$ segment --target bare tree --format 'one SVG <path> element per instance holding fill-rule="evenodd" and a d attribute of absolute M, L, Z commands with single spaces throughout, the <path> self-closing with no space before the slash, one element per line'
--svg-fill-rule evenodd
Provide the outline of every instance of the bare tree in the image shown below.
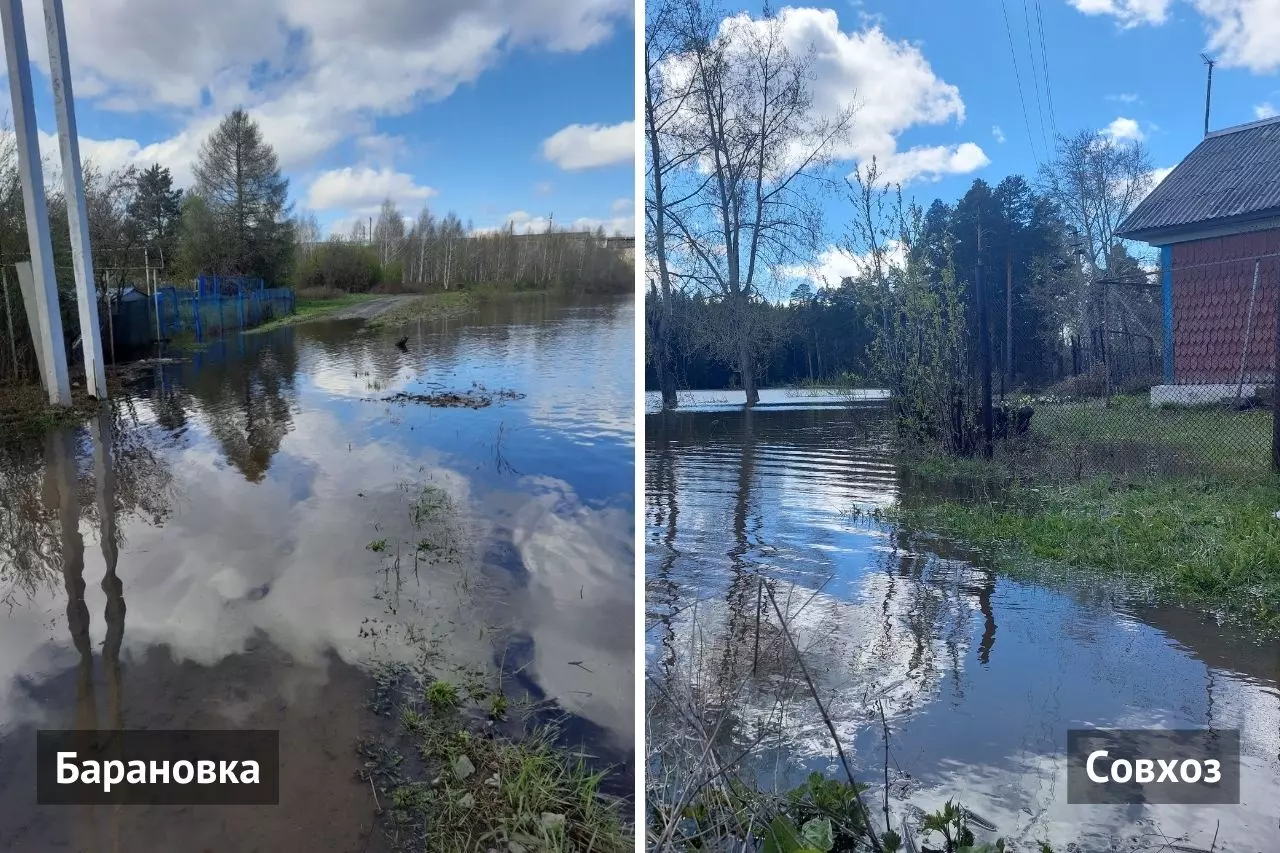
<path fill-rule="evenodd" d="M 403 248 L 406 229 L 404 219 L 392 199 L 386 198 L 382 203 L 373 231 L 373 240 L 378 249 L 381 264 L 385 272 L 399 256 Z"/>
<path fill-rule="evenodd" d="M 657 278 L 656 303 L 653 308 L 649 349 L 658 379 L 664 409 L 677 406 L 675 371 L 672 349 L 674 290 L 668 255 L 669 226 L 666 213 L 668 178 L 696 157 L 696 152 L 674 140 L 669 146 L 667 136 L 674 122 L 684 109 L 693 91 L 691 75 L 672 83 L 663 72 L 667 62 L 679 55 L 681 43 L 677 17 L 681 9 L 674 0 L 664 0 L 646 8 L 645 68 L 646 78 L 644 112 L 647 163 L 646 170 L 648 184 L 645 201 L 647 255 L 652 259 Z"/>
<path fill-rule="evenodd" d="M 1042 192 L 1057 205 L 1065 221 L 1078 235 L 1077 249 L 1083 257 L 1084 262 L 1078 294 L 1077 334 L 1090 334 L 1095 328 L 1100 332 L 1104 393 L 1109 403 L 1111 374 L 1108 354 L 1111 316 L 1118 306 L 1111 304 L 1122 297 L 1117 288 L 1107 286 L 1112 259 L 1124 255 L 1114 252 L 1119 243 L 1115 233 L 1118 227 L 1150 190 L 1152 183 L 1152 166 L 1146 149 L 1138 142 L 1120 143 L 1096 131 L 1086 130 L 1069 137 L 1059 137 L 1054 159 L 1041 168 Z"/>
<path fill-rule="evenodd" d="M 1148 193 L 1152 184 L 1152 168 L 1148 152 L 1139 142 L 1121 143 L 1094 131 L 1086 130 L 1069 137 L 1059 137 L 1054 159 L 1041 168 L 1042 192 L 1057 205 L 1065 221 L 1079 233 L 1087 261 L 1093 269 L 1104 269 L 1116 243 L 1115 230 Z"/>
<path fill-rule="evenodd" d="M 822 240 L 822 222 L 815 198 L 835 146 L 851 129 L 852 111 L 822 117 L 814 108 L 811 86 L 812 52 L 797 56 L 787 47 L 782 20 L 769 14 L 754 20 L 741 16 L 724 19 L 708 0 L 686 0 L 672 19 L 680 52 L 666 57 L 654 72 L 674 92 L 687 85 L 689 92 L 659 137 L 661 165 L 675 163 L 678 168 L 665 169 L 662 205 L 664 228 L 670 223 L 691 279 L 709 290 L 730 309 L 730 335 L 719 343 L 724 358 L 738 368 L 749 407 L 758 401 L 753 341 L 762 338 L 752 326 L 761 312 L 752 310 L 773 270 L 786 263 L 805 262 L 816 252 Z"/>

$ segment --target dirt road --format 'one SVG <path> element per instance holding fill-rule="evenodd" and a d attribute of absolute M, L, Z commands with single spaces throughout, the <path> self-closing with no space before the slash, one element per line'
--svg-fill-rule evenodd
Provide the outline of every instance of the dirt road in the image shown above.
<path fill-rule="evenodd" d="M 324 315 L 323 319 L 327 320 L 340 319 L 372 319 L 405 303 L 415 298 L 412 294 L 398 294 L 381 296 L 345 307 Z"/>

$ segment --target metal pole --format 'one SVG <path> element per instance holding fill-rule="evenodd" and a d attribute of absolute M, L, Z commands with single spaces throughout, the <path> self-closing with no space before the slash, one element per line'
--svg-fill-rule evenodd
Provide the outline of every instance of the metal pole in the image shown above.
<path fill-rule="evenodd" d="M 1272 397 L 1273 428 L 1272 447 L 1272 467 L 1274 472 L 1280 474 L 1280 286 L 1277 290 L 1276 313 Z"/>
<path fill-rule="evenodd" d="M 107 398 L 107 389 L 99 315 L 77 131 L 73 92 L 62 0 L 44 0 L 45 24 L 50 60 L 50 77 L 57 121 L 67 207 L 87 388 L 98 400 Z"/>
<path fill-rule="evenodd" d="M 1205 108 L 1204 125 L 1204 135 L 1207 137 L 1209 133 L 1212 78 L 1213 68 L 1216 61 L 1201 53 L 1201 58 L 1208 67 Z"/>
<path fill-rule="evenodd" d="M 47 203 L 44 190 L 28 48 L 21 0 L 0 0 L 0 25 L 3 29 L 19 170 L 22 185 L 37 319 L 42 331 L 34 336 L 43 353 L 44 383 L 50 402 L 55 405 L 69 406 L 72 401 L 66 358 L 66 350 L 53 263 Z"/>

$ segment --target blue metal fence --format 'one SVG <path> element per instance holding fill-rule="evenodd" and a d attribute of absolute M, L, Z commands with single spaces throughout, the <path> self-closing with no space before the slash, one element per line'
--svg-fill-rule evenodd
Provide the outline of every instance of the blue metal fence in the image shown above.
<path fill-rule="evenodd" d="M 163 340 L 191 332 L 199 342 L 206 337 L 222 337 L 226 332 L 254 327 L 277 317 L 292 313 L 294 309 L 294 292 L 287 288 L 266 288 L 261 278 L 221 276 L 199 276 L 194 289 L 182 289 L 172 286 L 159 288 L 153 296 L 153 307 L 156 337 Z"/>

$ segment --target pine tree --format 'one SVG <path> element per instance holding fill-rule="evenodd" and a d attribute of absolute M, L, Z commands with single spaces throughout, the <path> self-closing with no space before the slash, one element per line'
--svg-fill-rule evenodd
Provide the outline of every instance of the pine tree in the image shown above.
<path fill-rule="evenodd" d="M 200 234 L 194 227 L 186 230 L 187 240 L 212 239 L 219 249 L 210 260 L 214 267 L 203 272 L 259 276 L 272 283 L 281 283 L 288 270 L 294 248 L 287 200 L 288 180 L 281 175 L 277 157 L 272 147 L 264 141 L 259 127 L 243 109 L 237 109 L 229 114 L 202 145 L 194 170 L 195 180 L 193 194 L 199 197 L 207 214 L 202 221 L 215 230 L 216 234 Z"/>
<path fill-rule="evenodd" d="M 183 191 L 173 187 L 173 178 L 168 168 L 155 164 L 140 173 L 137 179 L 135 194 L 128 204 L 126 225 L 131 236 L 149 250 L 152 265 L 162 269 L 175 260 L 177 241 L 181 224 Z"/>

